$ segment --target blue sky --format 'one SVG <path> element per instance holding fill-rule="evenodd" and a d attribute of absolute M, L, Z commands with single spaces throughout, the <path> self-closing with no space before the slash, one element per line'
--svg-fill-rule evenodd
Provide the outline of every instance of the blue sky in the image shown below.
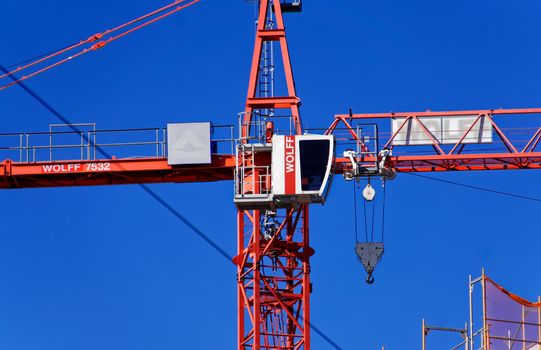
<path fill-rule="evenodd" d="M 0 348 L 18 350 L 53 349 L 235 349 L 236 319 L 235 268 L 135 186 L 18 190 L 2 192 L 0 243 Z M 534 1 L 343 1 L 305 1 L 304 14 L 286 16 L 290 48 L 304 120 L 307 127 L 327 127 L 336 113 L 345 113 L 350 106 L 357 112 L 539 107 L 541 70 L 540 25 L 538 19 L 541 4 Z M 419 349 L 421 317 L 433 324 L 460 327 L 467 319 L 467 276 L 486 268 L 490 276 L 528 299 L 541 294 L 539 262 L 539 206 L 535 203 L 441 184 L 403 175 L 389 184 L 386 232 L 386 252 L 372 287 L 364 284 L 364 273 L 354 254 L 353 215 L 350 185 L 337 177 L 327 205 L 312 209 L 311 243 L 317 253 L 312 260 L 312 320 L 343 349 Z M 200 4 L 85 57 L 28 81 L 29 85 L 74 122 L 96 122 L 99 128 L 163 127 L 167 122 L 209 120 L 217 124 L 231 124 L 243 108 L 253 44 L 254 6 L 241 0 L 203 0 Z M 0 64 L 7 65 L 81 39 L 165 5 L 167 1 L 31 1 L 3 3 L 0 25 L 3 34 Z M 235 210 L 232 200 L 232 182 L 219 183 L 151 186 L 231 254 L 235 251 Z M 41 131 L 57 121 L 17 87 L 0 92 L 0 132 Z M 438 174 L 443 179 L 540 197 L 539 176 L 535 171 Z M 443 349 L 449 338 L 432 336 L 432 347 Z M 313 349 L 329 349 L 324 340 L 313 334 Z"/>

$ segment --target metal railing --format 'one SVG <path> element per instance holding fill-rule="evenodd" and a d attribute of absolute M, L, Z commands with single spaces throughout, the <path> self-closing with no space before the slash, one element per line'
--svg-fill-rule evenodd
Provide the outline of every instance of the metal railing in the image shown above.
<path fill-rule="evenodd" d="M 271 193 L 270 179 L 271 179 L 271 166 L 243 166 L 237 168 L 235 174 L 237 181 L 235 181 L 235 197 L 239 198 L 246 197 L 262 197 L 269 196 Z"/>
<path fill-rule="evenodd" d="M 238 138 L 239 142 L 258 143 L 266 143 L 267 135 L 267 122 L 273 122 L 273 133 L 281 135 L 293 135 L 295 130 L 293 118 L 291 115 L 274 115 L 270 116 L 256 112 L 251 113 L 252 117 L 249 123 L 244 123 L 244 118 L 247 114 L 246 112 L 242 112 L 237 115 L 238 121 Z M 249 133 L 246 137 L 242 135 L 243 128 L 247 127 Z"/>
<path fill-rule="evenodd" d="M 113 130 L 95 130 L 95 124 L 76 124 L 70 125 L 52 124 L 47 132 L 0 133 L 0 161 L 6 159 L 22 163 L 51 162 L 72 160 L 83 161 L 91 161 L 111 157 L 126 159 L 133 158 L 167 158 L 167 128 L 159 128 L 119 129 Z M 211 127 L 212 154 L 235 154 L 235 133 L 233 125 L 220 125 Z M 73 132 L 74 125 L 79 130 Z"/>

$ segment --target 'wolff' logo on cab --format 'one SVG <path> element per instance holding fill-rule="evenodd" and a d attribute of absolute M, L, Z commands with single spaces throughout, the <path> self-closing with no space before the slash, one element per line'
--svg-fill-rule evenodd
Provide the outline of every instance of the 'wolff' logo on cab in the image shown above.
<path fill-rule="evenodd" d="M 285 140 L 285 186 L 285 194 L 295 194 L 295 183 L 296 157 L 295 140 L 295 136 L 285 136 L 284 140 Z"/>

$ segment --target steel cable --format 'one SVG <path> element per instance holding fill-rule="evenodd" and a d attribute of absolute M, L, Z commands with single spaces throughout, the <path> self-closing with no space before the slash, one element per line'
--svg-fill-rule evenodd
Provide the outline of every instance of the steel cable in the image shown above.
<path fill-rule="evenodd" d="M 365 232 L 365 241 L 368 242 L 368 225 L 366 209 L 366 202 L 367 202 L 365 198 L 363 196 L 363 202 L 364 214 Z"/>
<path fill-rule="evenodd" d="M 358 229 L 357 204 L 356 185 L 356 180 L 353 180 L 353 193 L 354 213 L 354 218 L 355 222 L 354 226 L 355 230 L 355 241 L 356 243 L 359 242 L 358 239 Z"/>
<path fill-rule="evenodd" d="M 160 196 L 145 184 L 141 183 L 137 183 L 142 190 L 176 217 L 209 245 L 229 262 L 234 264 L 232 260 L 234 258 L 229 254 L 217 243 L 208 236 L 177 210 L 168 202 Z M 22 81 L 16 81 L 16 79 L 5 67 L 0 64 L 0 70 L 3 72 L 13 80 L 15 84 L 19 86 L 35 100 L 57 118 L 70 127 L 74 132 L 81 133 L 81 131 L 57 110 L 53 107 Z M 307 322 L 314 331 L 336 350 L 343 350 L 328 336 L 311 322 Z M 100 147 L 96 146 L 99 152 L 110 159 L 112 158 L 107 152 Z M 85 141 L 89 141 L 88 137 L 82 132 Z M 299 314 L 299 318 L 304 319 Z"/>
<path fill-rule="evenodd" d="M 374 241 L 374 237 L 375 219 L 375 215 L 376 207 L 375 202 L 373 199 L 371 204 L 372 210 L 371 229 L 371 241 L 369 242 L 373 243 Z"/>
<path fill-rule="evenodd" d="M 144 191 L 180 220 L 222 255 L 231 262 L 232 256 L 223 250 L 220 246 L 183 216 L 166 201 L 146 185 L 142 183 L 137 183 Z M 19 81 L 17 84 L 34 99 L 46 109 L 65 124 L 73 131 L 79 134 L 81 134 L 85 142 L 90 142 L 87 135 L 72 123 L 58 111 L 31 89 L 24 83 Z M 100 146 L 96 144 L 96 149 L 105 157 L 112 160 L 112 156 Z M 0 69 L 7 74 L 13 79 L 16 79 L 7 70 L 7 69 L 0 64 Z"/>
<path fill-rule="evenodd" d="M 384 242 L 385 224 L 385 218 L 386 200 L 386 188 L 387 188 L 385 179 L 384 181 L 383 179 L 383 201 L 382 208 L 383 206 L 382 213 L 382 223 L 381 240 L 382 244 Z"/>
<path fill-rule="evenodd" d="M 76 58 L 89 52 L 97 50 L 109 43 L 147 26 L 195 4 L 202 0 L 175 0 L 174 2 L 159 9 L 118 26 L 100 33 L 95 34 L 86 39 L 58 50 L 49 53 L 40 57 L 35 61 L 10 71 L 4 71 L 4 75 L 0 75 L 0 80 L 9 76 L 13 81 L 11 83 L 0 85 L 0 90 L 6 89 L 16 84 L 46 71 Z M 13 74 L 18 73 L 38 64 L 49 60 L 63 53 L 66 53 L 86 44 L 90 45 L 76 53 L 64 58 L 59 58 L 59 60 L 22 77 L 14 79 Z M 106 36 L 120 30 L 145 20 L 147 21 L 113 36 L 103 39 Z"/>
<path fill-rule="evenodd" d="M 407 172 L 403 172 L 402 174 L 406 174 L 434 181 L 445 183 L 453 185 L 486 192 L 507 196 L 522 199 L 538 202 L 541 202 L 541 198 L 537 198 L 524 195 L 517 194 L 496 190 L 481 187 L 462 183 L 457 182 L 453 181 L 435 178 L 424 175 Z"/>
<path fill-rule="evenodd" d="M 52 55 L 69 48 L 76 44 L 77 43 L 72 43 L 74 44 L 71 44 L 55 50 L 29 58 L 11 65 L 4 67 L 8 70 L 26 63 L 41 59 L 42 58 Z"/>

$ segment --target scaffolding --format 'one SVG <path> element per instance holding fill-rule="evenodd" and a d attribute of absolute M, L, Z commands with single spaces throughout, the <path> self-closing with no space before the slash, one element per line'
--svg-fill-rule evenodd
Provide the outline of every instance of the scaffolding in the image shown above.
<path fill-rule="evenodd" d="M 462 339 L 460 343 L 450 348 L 450 350 L 464 349 L 469 350 L 541 350 L 541 297 L 535 302 L 529 301 L 508 291 L 486 275 L 484 269 L 480 277 L 474 279 L 470 274 L 468 284 L 469 308 L 469 319 L 464 328 L 457 328 L 433 326 L 428 326 L 423 318 L 422 323 L 422 350 L 427 350 L 427 335 L 432 331 L 450 332 L 459 334 Z M 480 296 L 481 304 L 475 302 Z M 481 294 L 477 292 L 480 286 Z"/>

